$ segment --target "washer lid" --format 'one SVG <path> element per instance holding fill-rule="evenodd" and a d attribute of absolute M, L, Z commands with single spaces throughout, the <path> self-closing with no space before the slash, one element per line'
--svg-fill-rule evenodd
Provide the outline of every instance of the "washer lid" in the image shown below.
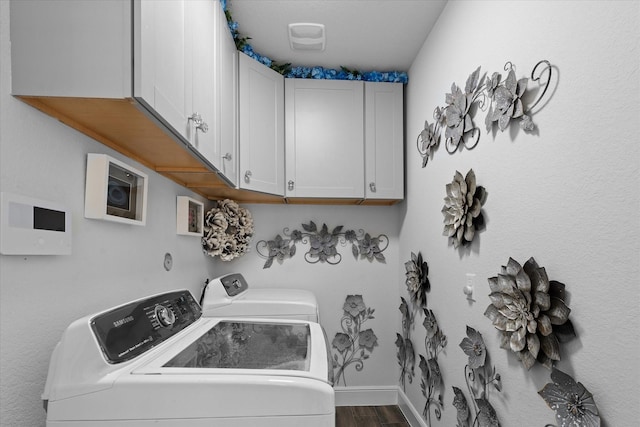
<path fill-rule="evenodd" d="M 284 317 L 294 315 L 301 315 L 316 316 L 318 304 L 315 296 L 311 291 L 292 289 L 248 289 L 237 297 L 231 300 L 228 305 L 220 305 L 213 301 L 207 300 L 206 295 L 203 304 L 203 314 L 209 316 L 263 316 L 268 317 L 273 316 Z"/>

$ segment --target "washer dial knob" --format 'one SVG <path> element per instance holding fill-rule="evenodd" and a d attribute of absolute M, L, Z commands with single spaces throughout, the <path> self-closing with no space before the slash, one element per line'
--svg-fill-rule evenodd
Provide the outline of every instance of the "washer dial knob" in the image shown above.
<path fill-rule="evenodd" d="M 173 311 L 164 305 L 157 304 L 154 311 L 156 319 L 157 319 L 161 326 L 166 327 L 173 325 L 175 321 L 175 315 Z"/>

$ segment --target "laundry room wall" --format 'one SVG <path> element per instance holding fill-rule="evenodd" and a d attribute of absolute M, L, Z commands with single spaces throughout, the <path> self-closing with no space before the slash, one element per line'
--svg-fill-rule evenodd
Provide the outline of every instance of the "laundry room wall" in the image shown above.
<path fill-rule="evenodd" d="M 364 304 L 374 312 L 361 327 L 374 331 L 376 345 L 366 352 L 368 358 L 360 365 L 350 364 L 344 369 L 346 385 L 385 392 L 396 387 L 396 369 L 393 362 L 398 293 L 398 229 L 399 207 L 247 205 L 255 219 L 255 235 L 250 253 L 229 263 L 203 255 L 198 237 L 176 235 L 176 196 L 183 195 L 203 199 L 182 187 L 25 104 L 11 96 L 11 65 L 9 31 L 9 2 L 0 1 L 0 190 L 60 203 L 68 207 L 72 214 L 73 254 L 66 256 L 0 256 L 0 426 L 43 426 L 46 420 L 41 400 L 51 352 L 67 326 L 75 319 L 138 298 L 171 289 L 186 288 L 198 296 L 206 279 L 230 272 L 242 272 L 252 287 L 288 287 L 312 290 L 318 297 L 322 321 L 330 341 L 342 328 L 343 306 L 348 295 L 362 295 Z M 146 227 L 142 227 L 84 218 L 84 194 L 87 153 L 102 153 L 110 155 L 149 175 L 149 201 Z M 282 233 L 284 228 L 295 229 L 310 221 L 334 227 L 339 225 L 376 236 L 383 234 L 389 237 L 389 246 L 385 251 L 386 263 L 354 260 L 350 245 L 339 245 L 343 260 L 339 265 L 311 264 L 304 261 L 305 246 L 300 244 L 295 257 L 280 264 L 276 262 L 270 269 L 263 269 L 264 260 L 256 252 L 255 243 Z M 172 253 L 173 269 L 165 271 L 163 261 L 165 253 Z"/>
<path fill-rule="evenodd" d="M 395 324 L 398 317 L 399 295 L 398 284 L 403 282 L 404 274 L 398 274 L 398 238 L 400 205 L 380 207 L 364 206 L 268 205 L 244 205 L 253 215 L 255 229 L 250 252 L 227 263 L 215 257 L 208 266 L 211 277 L 237 272 L 242 273 L 252 288 L 275 287 L 310 290 L 316 295 L 320 311 L 320 323 L 324 326 L 330 345 L 337 333 L 348 333 L 349 326 L 355 329 L 354 325 L 347 325 L 343 319 L 346 298 L 350 295 L 361 295 L 365 307 L 374 310 L 373 317 L 364 321 L 359 328 L 363 331 L 371 328 L 376 338 L 376 345 L 371 349 L 362 348 L 367 358 L 363 358 L 360 353 L 353 355 L 352 361 L 344 369 L 344 378 L 336 382 L 337 387 L 348 387 L 365 398 L 386 399 L 387 389 L 396 387 L 397 373 L 395 362 Z M 353 230 L 361 238 L 368 232 L 373 238 L 382 235 L 380 247 L 385 258 L 384 262 L 353 257 L 351 244 L 342 238 L 336 247 L 342 261 L 334 265 L 320 262 L 312 264 L 305 260 L 305 254 L 310 248 L 309 241 L 296 244 L 296 255 L 281 262 L 276 261 L 268 268 L 264 268 L 266 259 L 260 255 L 257 246 L 260 241 L 274 240 L 277 235 L 286 238 L 294 230 L 304 231 L 302 225 L 312 222 L 320 229 L 325 223 L 330 232 L 338 226 L 343 226 L 342 231 Z M 337 374 L 345 357 L 333 346 L 332 354 L 338 358 Z M 358 360 L 362 361 L 361 370 L 357 370 Z M 260 252 L 267 254 L 263 247 Z M 384 242 L 388 238 L 388 247 Z"/>
<path fill-rule="evenodd" d="M 639 121 L 640 3 L 636 1 L 450 1 L 411 67 L 406 92 L 407 194 L 399 242 L 401 261 L 409 261 L 411 252 L 421 252 L 429 266 L 430 291 L 427 302 L 448 342 L 437 358 L 443 378 L 441 420 L 436 420 L 436 404 L 427 405 L 433 427 L 456 425 L 453 386 L 460 388 L 472 404 L 465 380 L 466 355 L 459 346 L 469 325 L 483 335 L 490 363 L 501 377 L 502 393 L 490 387 L 488 398 L 503 426 L 560 424 L 538 393 L 550 380 L 550 371 L 538 365 L 526 371 L 513 353 L 500 348 L 499 333 L 483 314 L 490 302 L 487 278 L 496 276 L 511 257 L 522 264 L 532 256 L 551 278 L 565 284 L 577 338 L 560 346 L 561 360 L 556 366 L 583 384 L 593 395 L 605 427 L 635 425 L 640 418 L 638 357 L 640 345 L 637 335 L 640 294 L 639 149 L 637 131 Z M 453 81 L 464 90 L 467 78 L 480 65 L 482 73 L 507 75 L 503 67 L 508 60 L 516 66 L 516 78 L 529 77 L 537 61 L 545 59 L 553 64 L 553 84 L 533 120 L 536 130 L 525 134 L 515 121 L 503 132 L 496 130 L 488 134 L 485 127 L 486 112 L 479 110 L 471 115 L 482 136 L 474 150 L 462 149 L 450 156 L 442 141 L 424 169 L 414 143 L 426 120 L 433 124 L 433 109 L 445 106 L 445 94 L 450 93 Z M 487 224 L 468 248 L 456 251 L 442 234 L 445 187 L 458 171 L 464 175 L 471 169 L 489 194 L 483 209 Z M 428 398 L 420 390 L 421 371 L 416 364 L 416 376 L 405 392 L 420 419 Z M 426 356 L 424 316 L 419 312 L 411 334 L 417 353 Z M 476 274 L 473 302 L 468 302 L 463 291 L 467 273 Z M 408 298 L 405 284 L 400 284 L 401 295 Z M 537 85 L 529 81 L 530 92 Z"/>
<path fill-rule="evenodd" d="M 43 426 L 46 421 L 41 399 L 52 349 L 70 322 L 86 315 L 138 298 L 175 288 L 188 288 L 195 293 L 207 276 L 208 259 L 201 251 L 198 237 L 176 235 L 176 196 L 183 195 L 198 198 L 195 194 L 113 151 L 10 96 L 11 76 L 9 29 L 9 1 L 0 2 L 0 190 L 64 204 L 71 211 L 73 240 L 72 256 L 0 256 L 0 425 L 8 427 Z M 84 218 L 84 185 L 87 153 L 105 153 L 125 162 L 149 175 L 149 198 L 147 224 L 143 227 Z M 173 255 L 173 269 L 165 271 L 163 263 L 165 252 Z"/>

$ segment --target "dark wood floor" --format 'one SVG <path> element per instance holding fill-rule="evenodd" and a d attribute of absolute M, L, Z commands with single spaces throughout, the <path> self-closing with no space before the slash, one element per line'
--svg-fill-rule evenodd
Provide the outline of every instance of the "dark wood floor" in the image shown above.
<path fill-rule="evenodd" d="M 341 407 L 336 407 L 336 427 L 410 427 L 398 406 L 353 406 L 351 407 L 343 406 Z"/>

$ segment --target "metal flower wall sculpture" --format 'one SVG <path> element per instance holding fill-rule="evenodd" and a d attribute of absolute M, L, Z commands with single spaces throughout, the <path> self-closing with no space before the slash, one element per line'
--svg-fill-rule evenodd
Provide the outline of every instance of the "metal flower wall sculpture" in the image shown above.
<path fill-rule="evenodd" d="M 561 427 L 567 426 L 594 427 L 600 427 L 601 424 L 598 410 L 592 395 L 581 383 L 577 382 L 569 375 L 553 367 L 551 374 L 552 383 L 548 383 L 538 393 L 544 399 L 548 406 L 556 412 L 556 418 Z M 553 427 L 550 423 L 544 427 Z"/>
<path fill-rule="evenodd" d="M 465 368 L 465 377 L 467 386 L 473 405 L 473 412 L 471 412 L 466 397 L 460 388 L 453 386 L 454 396 L 453 405 L 457 411 L 457 427 L 470 427 L 478 425 L 480 427 L 499 427 L 500 424 L 495 410 L 488 400 L 490 385 L 499 392 L 501 391 L 501 379 L 499 374 L 495 372 L 495 367 L 489 367 L 487 350 L 481 334 L 472 327 L 467 326 L 467 335 L 460 344 L 461 348 L 468 357 L 468 362 Z"/>
<path fill-rule="evenodd" d="M 430 416 L 432 406 L 436 407 L 434 412 L 438 421 L 441 417 L 441 413 L 443 409 L 443 403 L 442 394 L 443 384 L 442 377 L 437 358 L 439 353 L 443 350 L 447 343 L 447 338 L 439 327 L 435 316 L 432 310 L 425 308 L 423 309 L 425 317 L 423 324 L 426 330 L 425 346 L 427 355 L 425 357 L 420 354 L 420 362 L 419 366 L 422 372 L 421 390 L 423 394 L 427 399 L 425 406 L 423 410 L 423 415 L 428 425 L 431 425 Z"/>
<path fill-rule="evenodd" d="M 433 115 L 434 123 L 425 122 L 424 128 L 417 137 L 417 148 L 422 160 L 422 167 L 425 167 L 439 145 L 440 139 L 444 128 L 445 148 L 449 154 L 453 154 L 462 146 L 470 150 L 478 144 L 480 137 L 480 131 L 473 122 L 473 116 L 478 108 L 484 111 L 489 108 L 485 121 L 487 132 L 490 133 L 496 124 L 500 131 L 506 130 L 513 119 L 519 119 L 521 128 L 528 132 L 533 131 L 535 126 L 531 119 L 535 107 L 545 95 L 551 82 L 552 65 L 546 60 L 540 60 L 531 72 L 531 80 L 538 83 L 541 87 L 539 95 L 530 107 L 525 106 L 522 98 L 526 91 L 528 82 L 527 78 L 516 79 L 514 63 L 506 62 L 504 69 L 508 76 L 504 80 L 500 73 L 495 72 L 489 77 L 480 74 L 480 67 L 470 74 L 463 90 L 453 82 L 450 93 L 445 94 L 445 107 L 435 107 Z"/>
<path fill-rule="evenodd" d="M 501 333 L 501 347 L 513 351 L 528 371 L 537 361 L 549 369 L 560 359 L 559 344 L 576 336 L 572 323 L 569 319 L 570 309 L 566 304 L 565 285 L 557 281 L 549 280 L 545 268 L 539 266 L 532 257 L 522 266 L 511 257 L 506 266 L 502 266 L 501 273 L 488 279 L 491 291 L 490 298 L 491 302 L 484 314 Z"/>
<path fill-rule="evenodd" d="M 405 379 L 412 383 L 415 372 L 415 352 L 413 343 L 410 337 L 411 331 L 415 318 L 414 314 L 410 310 L 408 305 L 405 299 L 401 297 L 401 304 L 399 308 L 402 315 L 402 334 L 396 333 L 397 358 L 401 370 L 400 375 L 400 380 L 403 390 L 406 390 L 405 385 Z"/>
<path fill-rule="evenodd" d="M 406 279 L 405 281 L 412 303 L 416 306 L 420 308 L 426 307 L 427 303 L 427 294 L 430 290 L 430 283 L 428 277 L 429 268 L 427 262 L 423 260 L 421 253 L 416 254 L 412 252 L 410 261 L 405 262 L 405 267 L 406 271 L 405 275 Z"/>
<path fill-rule="evenodd" d="M 333 355 L 333 366 L 337 371 L 334 377 L 337 385 L 342 380 L 343 385 L 346 386 L 345 370 L 348 366 L 353 364 L 357 371 L 361 371 L 364 367 L 364 361 L 370 357 L 370 354 L 377 345 L 377 338 L 372 329 L 367 329 L 363 330 L 363 324 L 367 321 L 374 318 L 373 314 L 375 309 L 367 308 L 361 295 L 348 295 L 343 306 L 344 314 L 341 320 L 341 327 L 343 331 L 336 333 L 331 346 L 339 352 Z"/>
<path fill-rule="evenodd" d="M 471 243 L 475 236 L 477 231 L 481 230 L 485 227 L 485 223 L 482 208 L 486 200 L 488 194 L 484 187 L 476 184 L 476 178 L 473 169 L 470 169 L 464 178 L 460 172 L 456 171 L 453 181 L 445 186 L 447 195 L 444 199 L 445 203 L 442 209 L 445 224 L 443 234 L 448 237 L 455 249 L 461 245 L 465 246 Z"/>
<path fill-rule="evenodd" d="M 219 256 L 222 261 L 229 261 L 237 257 L 241 256 L 249 250 L 249 244 L 254 232 L 254 227 L 251 213 L 245 208 L 239 206 L 235 201 L 228 199 L 216 201 L 216 206 L 206 212 L 204 219 L 204 232 L 201 242 L 204 253 L 212 257 Z"/>
<path fill-rule="evenodd" d="M 319 230 L 315 222 L 311 221 L 307 224 L 302 223 L 302 230 L 294 230 L 290 232 L 288 228 L 283 229 L 284 238 L 279 234 L 272 240 L 260 240 L 255 247 L 259 255 L 267 259 L 263 268 L 270 268 L 275 258 L 280 262 L 295 255 L 297 243 L 307 243 L 311 246 L 304 256 L 305 260 L 310 263 L 325 262 L 332 265 L 340 263 L 342 259 L 342 255 L 337 250 L 338 243 L 344 245 L 351 243 L 353 257 L 371 261 L 386 262 L 383 252 L 389 245 L 388 236 L 381 234 L 375 237 L 361 230 L 357 232 L 353 230 L 343 231 L 344 225 L 337 226 L 330 231 L 325 223 Z"/>

